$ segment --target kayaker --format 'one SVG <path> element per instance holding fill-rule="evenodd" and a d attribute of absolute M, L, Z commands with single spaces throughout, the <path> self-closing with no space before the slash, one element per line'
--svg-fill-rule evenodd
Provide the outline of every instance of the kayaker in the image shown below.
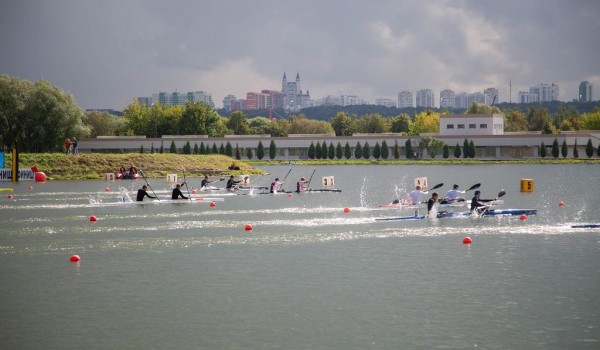
<path fill-rule="evenodd" d="M 275 180 L 271 183 L 270 188 L 270 193 L 273 193 L 277 191 L 278 189 L 278 188 L 284 183 L 279 181 L 279 178 L 275 178 Z"/>
<path fill-rule="evenodd" d="M 460 201 L 464 201 L 464 198 L 460 198 L 460 194 L 465 194 L 466 192 L 467 191 L 462 191 L 458 189 L 460 185 L 454 184 L 452 190 L 449 190 L 445 196 L 444 201 L 449 202 Z"/>
<path fill-rule="evenodd" d="M 308 181 L 306 181 L 304 177 L 300 177 L 302 178 L 297 182 L 297 192 L 303 192 L 307 190 L 307 187 L 304 185 L 308 183 Z"/>
<path fill-rule="evenodd" d="M 242 180 L 235 180 L 233 175 L 232 174 L 227 182 L 226 187 L 227 190 L 232 191 L 236 189 L 237 188 L 235 188 L 237 184 L 242 182 Z"/>
<path fill-rule="evenodd" d="M 149 195 L 147 192 L 147 185 L 143 185 L 141 189 L 138 189 L 136 200 L 139 201 L 143 201 L 144 197 L 147 197 L 152 199 L 156 199 L 157 197 Z"/>
<path fill-rule="evenodd" d="M 498 198 L 490 199 L 481 199 L 480 196 L 481 192 L 478 190 L 474 192 L 474 196 L 471 201 L 471 212 L 479 214 L 484 211 L 490 206 L 484 202 L 492 202 L 496 200 Z"/>
<path fill-rule="evenodd" d="M 409 197 L 410 203 L 413 205 L 419 205 L 421 201 L 421 196 L 430 192 L 426 191 L 422 191 L 421 189 L 421 186 L 418 185 L 414 188 L 416 189 L 410 193 L 408 197 Z"/>
<path fill-rule="evenodd" d="M 209 177 L 208 176 L 204 176 L 206 177 L 201 181 L 201 188 L 203 188 L 210 184 L 213 181 L 209 181 Z"/>
<path fill-rule="evenodd" d="M 176 187 L 173 189 L 172 194 L 172 199 L 175 200 L 180 198 L 180 197 L 184 199 L 188 199 L 188 197 L 185 197 L 181 191 L 181 186 L 186 183 L 184 182 L 181 184 L 176 184 Z"/>
<path fill-rule="evenodd" d="M 429 199 L 427 204 L 428 214 L 428 216 L 433 209 L 438 200 L 439 196 L 440 195 L 436 192 L 433 192 L 430 199 Z"/>

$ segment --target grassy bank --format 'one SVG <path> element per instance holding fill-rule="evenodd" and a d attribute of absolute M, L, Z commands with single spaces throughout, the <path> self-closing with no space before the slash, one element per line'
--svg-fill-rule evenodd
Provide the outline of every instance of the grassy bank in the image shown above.
<path fill-rule="evenodd" d="M 186 177 L 210 175 L 216 176 L 232 174 L 264 174 L 263 170 L 257 169 L 244 162 L 239 163 L 240 170 L 227 170 L 233 160 L 229 157 L 221 155 L 189 155 L 160 153 L 148 154 L 131 153 L 125 154 L 88 154 L 68 155 L 60 153 L 21 153 L 19 157 L 20 169 L 28 169 L 35 166 L 49 177 L 55 179 L 103 179 L 106 173 L 116 173 L 120 165 L 128 168 L 132 165 L 143 170 L 146 177 L 163 177 L 169 174 L 177 174 L 182 177 L 184 168 Z M 11 153 L 5 153 L 5 167 L 9 168 L 12 161 Z"/>

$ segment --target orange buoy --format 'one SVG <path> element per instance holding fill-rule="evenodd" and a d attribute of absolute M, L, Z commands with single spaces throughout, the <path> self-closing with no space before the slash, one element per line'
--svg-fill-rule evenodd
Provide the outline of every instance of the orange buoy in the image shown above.
<path fill-rule="evenodd" d="M 98 221 L 97 220 L 96 216 L 92 216 L 94 215 L 90 216 L 89 220 L 92 222 Z"/>
<path fill-rule="evenodd" d="M 562 207 L 566 205 L 565 204 L 563 201 L 560 201 L 558 204 L 558 206 Z"/>
<path fill-rule="evenodd" d="M 106 187 L 104 191 L 106 192 L 110 192 L 110 188 L 108 187 Z"/>
<path fill-rule="evenodd" d="M 70 261 L 73 262 L 79 262 L 81 260 L 79 256 L 77 255 L 73 255 L 70 257 Z"/>
<path fill-rule="evenodd" d="M 6 197 L 9 199 L 13 199 L 13 195 L 11 194 L 10 194 Z"/>
<path fill-rule="evenodd" d="M 344 209 L 344 213 L 349 213 L 350 211 L 351 210 L 347 207 L 345 208 Z"/>
<path fill-rule="evenodd" d="M 468 237 L 464 237 L 463 240 L 463 244 L 470 244 L 472 243 L 472 239 L 471 238 L 467 236 Z"/>
<path fill-rule="evenodd" d="M 288 195 L 289 199 L 290 198 L 293 196 L 290 192 Z"/>
<path fill-rule="evenodd" d="M 251 224 L 247 224 L 246 226 L 245 224 L 245 230 L 247 231 L 251 231 L 253 228 Z"/>
<path fill-rule="evenodd" d="M 209 206 L 210 204 L 210 207 L 216 207 L 216 206 L 215 202 L 210 202 Z"/>
<path fill-rule="evenodd" d="M 36 172 L 34 176 L 34 180 L 37 182 L 42 182 L 46 181 L 46 177 L 45 173 L 41 172 Z"/>
<path fill-rule="evenodd" d="M 521 214 L 519 218 L 522 222 L 523 221 L 527 219 L 527 216 L 525 214 Z"/>

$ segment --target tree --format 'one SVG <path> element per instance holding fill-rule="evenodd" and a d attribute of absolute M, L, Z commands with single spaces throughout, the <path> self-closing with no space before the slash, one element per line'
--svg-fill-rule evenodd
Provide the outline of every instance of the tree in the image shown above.
<path fill-rule="evenodd" d="M 540 146 L 540 157 L 545 158 L 547 154 L 546 147 L 543 141 Z"/>
<path fill-rule="evenodd" d="M 143 143 L 140 148 L 139 154 L 140 152 L 140 154 L 144 154 L 144 148 Z"/>
<path fill-rule="evenodd" d="M 213 141 L 213 145 L 211 149 L 211 153 L 213 154 L 217 154 L 219 153 L 218 148 L 215 141 L 214 143 Z"/>
<path fill-rule="evenodd" d="M 528 131 L 528 123 L 527 116 L 519 110 L 515 109 L 515 110 L 505 112 L 504 123 L 504 131 L 509 132 Z"/>
<path fill-rule="evenodd" d="M 226 143 L 225 150 L 225 155 L 232 157 L 233 155 L 233 149 L 231 143 L 229 141 Z"/>
<path fill-rule="evenodd" d="M 316 148 L 313 142 L 312 141 L 308 149 L 308 157 L 311 159 L 315 159 L 316 155 Z"/>
<path fill-rule="evenodd" d="M 414 152 L 412 148 L 412 142 L 410 138 L 406 140 L 405 145 L 405 155 L 407 159 L 410 159 L 414 157 Z"/>
<path fill-rule="evenodd" d="M 348 141 L 345 145 L 344 148 L 344 156 L 346 159 L 350 159 L 352 157 L 351 148 Z"/>
<path fill-rule="evenodd" d="M 370 158 L 371 154 L 370 146 L 369 145 L 366 141 L 362 149 L 362 154 L 363 158 L 368 159 Z"/>
<path fill-rule="evenodd" d="M 274 141 L 275 140 L 271 140 L 269 147 L 269 157 L 271 160 L 275 158 L 277 154 L 277 150 L 276 145 Z"/>
<path fill-rule="evenodd" d="M 543 108 L 534 108 L 529 111 L 528 116 L 529 131 L 542 131 L 542 130 L 546 124 L 551 123 L 549 118 L 547 109 Z"/>
<path fill-rule="evenodd" d="M 429 136 L 424 136 L 426 137 L 422 137 L 419 143 L 419 149 L 421 150 L 426 149 L 428 154 L 432 159 L 436 157 L 442 150 L 443 146 L 444 146 L 444 142 L 438 139 L 433 138 Z"/>
<path fill-rule="evenodd" d="M 373 156 L 375 159 L 379 159 L 381 155 L 381 148 L 379 142 L 376 142 L 376 143 L 373 149 Z"/>
<path fill-rule="evenodd" d="M 474 158 L 476 155 L 476 148 L 475 148 L 473 140 L 470 140 L 469 145 L 469 156 L 470 158 Z"/>
<path fill-rule="evenodd" d="M 591 138 L 589 138 L 586 147 L 586 155 L 589 159 L 590 158 L 593 156 L 594 152 L 594 148 L 592 143 Z"/>
<path fill-rule="evenodd" d="M 354 150 L 354 155 L 355 159 L 359 159 L 363 156 L 362 147 L 360 143 L 361 142 L 357 142 L 357 143 Z"/>
<path fill-rule="evenodd" d="M 207 154 L 205 146 L 203 142 L 201 142 L 199 152 L 199 154 Z"/>
<path fill-rule="evenodd" d="M 284 124 L 286 134 L 334 134 L 334 131 L 330 123 L 323 121 L 314 120 L 308 119 L 303 115 L 294 115 L 285 120 Z"/>
<path fill-rule="evenodd" d="M 594 111 L 590 113 L 586 113 L 582 114 L 581 119 L 581 129 L 586 130 L 600 130 L 600 109 L 596 107 Z"/>
<path fill-rule="evenodd" d="M 388 159 L 389 155 L 389 149 L 386 140 L 383 140 L 381 146 L 381 158 L 384 159 Z"/>
<path fill-rule="evenodd" d="M 118 128 L 118 124 L 115 117 L 105 112 L 92 111 L 85 113 L 82 119 L 83 126 L 87 127 L 89 130 L 89 137 L 94 138 L 98 136 L 114 136 Z"/>
<path fill-rule="evenodd" d="M 161 145 L 159 151 L 160 154 L 163 154 L 164 152 L 163 141 L 161 141 Z"/>
<path fill-rule="evenodd" d="M 390 128 L 391 132 L 398 133 L 408 134 L 410 131 L 411 120 L 408 114 L 403 113 L 393 118 L 391 122 L 391 126 Z"/>
<path fill-rule="evenodd" d="M 323 141 L 321 149 L 322 149 L 322 157 L 323 159 L 327 159 L 328 155 L 328 150 L 327 145 L 325 141 Z"/>
<path fill-rule="evenodd" d="M 558 158 L 559 154 L 559 147 L 557 139 L 555 138 L 552 145 L 552 150 L 551 152 L 554 158 Z"/>
<path fill-rule="evenodd" d="M 154 152 L 153 142 L 152 144 L 151 142 L 151 148 L 150 153 L 153 154 Z"/>
<path fill-rule="evenodd" d="M 335 157 L 335 148 L 333 144 L 333 142 L 331 142 L 328 149 L 328 155 L 329 159 L 334 159 Z"/>
<path fill-rule="evenodd" d="M 197 135 L 222 136 L 223 121 L 212 107 L 202 102 L 190 102 L 188 101 L 185 106 L 184 110 L 177 113 L 181 113 L 178 130 L 177 134 L 186 135 Z M 171 107 L 167 111 L 173 111 L 178 110 Z"/>
<path fill-rule="evenodd" d="M 191 145 L 189 141 L 187 141 L 184 145 L 182 151 L 183 154 L 191 154 Z"/>
<path fill-rule="evenodd" d="M 500 111 L 498 107 L 494 106 L 490 106 L 490 105 L 473 102 L 470 106 L 465 112 L 465 114 L 489 114 L 500 113 Z"/>
<path fill-rule="evenodd" d="M 177 153 L 177 149 L 174 141 L 173 139 L 170 146 L 170 153 Z"/>
<path fill-rule="evenodd" d="M 317 141 L 315 148 L 315 158 L 317 159 L 321 159 L 322 157 L 322 148 L 320 143 L 318 142 Z"/>
<path fill-rule="evenodd" d="M 254 157 L 253 156 L 252 148 L 247 148 L 246 151 L 246 155 L 249 160 L 250 160 Z"/>
<path fill-rule="evenodd" d="M 354 131 L 354 122 L 352 118 L 343 112 L 338 112 L 335 117 L 331 118 L 329 121 L 337 137 L 338 136 L 351 136 Z"/>
<path fill-rule="evenodd" d="M 257 149 L 257 154 L 256 152 L 257 159 L 261 160 L 263 159 L 265 155 L 265 151 L 264 147 L 262 143 L 262 141 L 259 141 Z"/>
<path fill-rule="evenodd" d="M 400 157 L 400 148 L 397 142 L 397 140 L 395 140 L 395 144 L 393 148 L 393 155 L 394 159 L 399 159 Z"/>
<path fill-rule="evenodd" d="M 454 148 L 454 154 L 455 158 L 460 158 L 461 156 L 461 149 L 459 143 L 457 142 L 456 146 Z"/>
<path fill-rule="evenodd" d="M 335 155 L 337 159 L 341 159 L 343 155 L 343 149 L 339 141 L 338 142 L 336 148 Z"/>
<path fill-rule="evenodd" d="M 469 158 L 470 156 L 470 152 L 469 143 L 468 139 L 465 138 L 463 144 L 463 157 L 465 158 Z"/>
<path fill-rule="evenodd" d="M 449 146 L 446 144 L 445 143 L 443 147 L 442 154 L 443 158 L 445 159 L 449 158 Z"/>
<path fill-rule="evenodd" d="M 568 154 L 568 150 L 567 146 L 566 139 L 565 139 L 562 144 L 561 151 L 561 155 L 564 157 L 562 158 L 566 158 Z"/>
<path fill-rule="evenodd" d="M 410 135 L 417 135 L 423 133 L 439 133 L 439 125 L 440 115 L 430 110 L 426 110 L 416 115 L 410 127 Z"/>
<path fill-rule="evenodd" d="M 575 139 L 573 150 L 573 158 L 579 158 L 579 155 L 577 147 L 578 147 L 577 143 L 577 139 Z"/>
<path fill-rule="evenodd" d="M 241 158 L 241 152 L 238 144 L 236 142 L 235 154 L 235 158 L 238 160 L 242 159 Z"/>
<path fill-rule="evenodd" d="M 225 153 L 225 148 L 223 143 L 221 143 L 219 147 L 219 151 L 217 152 L 221 155 L 224 155 Z"/>
<path fill-rule="evenodd" d="M 249 124 L 247 119 L 243 112 L 239 111 L 234 111 L 231 115 L 226 124 L 227 128 L 229 128 L 236 135 L 247 135 L 249 132 Z"/>
<path fill-rule="evenodd" d="M 364 115 L 355 121 L 355 131 L 365 133 L 384 133 L 390 131 L 390 121 L 377 114 L 372 114 L 368 115 Z"/>
<path fill-rule="evenodd" d="M 194 143 L 193 154 L 195 155 L 199 154 L 199 148 L 197 143 Z"/>

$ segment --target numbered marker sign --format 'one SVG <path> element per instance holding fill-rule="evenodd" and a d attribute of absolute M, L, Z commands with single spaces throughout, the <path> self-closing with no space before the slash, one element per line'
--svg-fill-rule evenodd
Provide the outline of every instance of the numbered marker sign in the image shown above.
<path fill-rule="evenodd" d="M 427 190 L 428 188 L 427 178 L 425 177 L 419 177 L 414 179 L 414 186 L 420 186 L 422 190 Z"/>
<path fill-rule="evenodd" d="M 246 186 L 248 186 L 250 183 L 250 179 L 248 175 L 242 175 L 241 177 L 242 182 L 239 184 Z"/>
<path fill-rule="evenodd" d="M 322 186 L 326 188 L 329 187 L 334 187 L 334 177 L 332 176 L 326 176 L 322 177 Z"/>

